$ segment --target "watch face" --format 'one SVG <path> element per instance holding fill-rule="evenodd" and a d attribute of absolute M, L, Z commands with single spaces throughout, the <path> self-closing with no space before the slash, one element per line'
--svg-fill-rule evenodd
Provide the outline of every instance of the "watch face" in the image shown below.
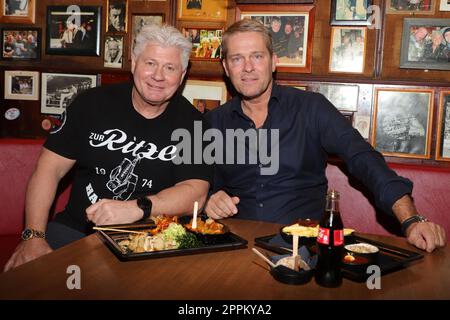
<path fill-rule="evenodd" d="M 22 234 L 22 238 L 23 240 L 27 240 L 31 238 L 33 234 L 32 230 L 28 229 L 25 229 Z"/>

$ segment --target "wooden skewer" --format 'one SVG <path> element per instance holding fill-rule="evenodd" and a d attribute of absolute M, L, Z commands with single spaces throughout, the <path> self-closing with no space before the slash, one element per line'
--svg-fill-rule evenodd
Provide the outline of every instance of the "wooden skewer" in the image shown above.
<path fill-rule="evenodd" d="M 93 227 L 94 230 L 109 231 L 124 232 L 128 233 L 141 234 L 147 234 L 147 232 L 142 232 L 131 230 L 121 229 L 111 228 L 97 227 Z"/>
<path fill-rule="evenodd" d="M 273 268 L 274 268 L 277 266 L 265 256 L 259 251 L 255 248 L 252 248 L 253 252 L 256 254 L 266 262 Z"/>
<path fill-rule="evenodd" d="M 197 229 L 197 221 L 198 207 L 198 203 L 196 200 L 194 203 L 193 216 L 192 229 Z"/>

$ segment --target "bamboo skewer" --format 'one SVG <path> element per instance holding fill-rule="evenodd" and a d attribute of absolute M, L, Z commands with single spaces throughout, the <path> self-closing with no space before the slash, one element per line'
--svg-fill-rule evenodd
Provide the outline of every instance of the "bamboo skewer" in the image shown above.
<path fill-rule="evenodd" d="M 255 248 L 252 248 L 253 252 L 256 254 L 266 262 L 273 268 L 274 268 L 277 266 L 265 256 L 259 251 Z"/>
<path fill-rule="evenodd" d="M 109 228 L 101 227 L 93 227 L 94 230 L 109 231 L 124 232 L 128 233 L 141 234 L 147 234 L 147 232 L 130 230 L 124 229 Z"/>
<path fill-rule="evenodd" d="M 193 216 L 192 229 L 197 229 L 197 221 L 198 207 L 198 203 L 196 200 L 194 203 Z"/>

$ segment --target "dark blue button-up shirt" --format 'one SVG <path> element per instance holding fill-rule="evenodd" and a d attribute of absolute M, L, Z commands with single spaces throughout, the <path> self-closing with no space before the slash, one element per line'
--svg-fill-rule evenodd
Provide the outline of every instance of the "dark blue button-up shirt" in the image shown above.
<path fill-rule="evenodd" d="M 321 94 L 299 90 L 291 87 L 273 85 L 268 111 L 268 115 L 261 129 L 279 129 L 279 164 L 278 173 L 271 175 L 261 175 L 261 167 L 268 167 L 258 158 L 255 164 L 248 161 L 252 147 L 248 140 L 244 140 L 247 160 L 245 164 L 237 163 L 236 155 L 230 155 L 236 160 L 232 163 L 225 161 L 221 164 L 217 164 L 212 193 L 222 189 L 231 196 L 240 197 L 237 218 L 268 221 L 282 223 L 291 223 L 300 218 L 308 218 L 319 219 L 324 210 L 327 187 L 326 169 L 328 154 L 335 154 L 344 160 L 350 173 L 357 178 L 373 193 L 377 206 L 386 212 L 392 214 L 391 208 L 395 201 L 404 195 L 412 192 L 412 182 L 399 176 L 387 166 L 382 155 L 373 149 L 329 101 Z M 226 139 L 226 129 L 250 129 L 256 127 L 251 119 L 243 113 L 240 97 L 235 97 L 224 105 L 208 113 L 206 117 L 212 127 L 220 130 L 224 135 L 223 159 L 226 159 L 226 145 L 234 142 Z M 272 150 L 268 142 L 269 155 Z"/>

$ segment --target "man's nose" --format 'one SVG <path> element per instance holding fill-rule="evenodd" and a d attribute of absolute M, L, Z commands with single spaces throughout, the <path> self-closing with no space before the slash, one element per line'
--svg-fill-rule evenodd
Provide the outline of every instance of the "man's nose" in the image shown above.
<path fill-rule="evenodd" d="M 250 72 L 253 71 L 254 67 L 253 63 L 250 58 L 244 60 L 244 69 L 246 72 Z"/>
<path fill-rule="evenodd" d="M 153 76 L 152 74 L 153 79 L 159 81 L 164 80 L 164 75 L 163 66 L 158 66 L 154 69 Z"/>

